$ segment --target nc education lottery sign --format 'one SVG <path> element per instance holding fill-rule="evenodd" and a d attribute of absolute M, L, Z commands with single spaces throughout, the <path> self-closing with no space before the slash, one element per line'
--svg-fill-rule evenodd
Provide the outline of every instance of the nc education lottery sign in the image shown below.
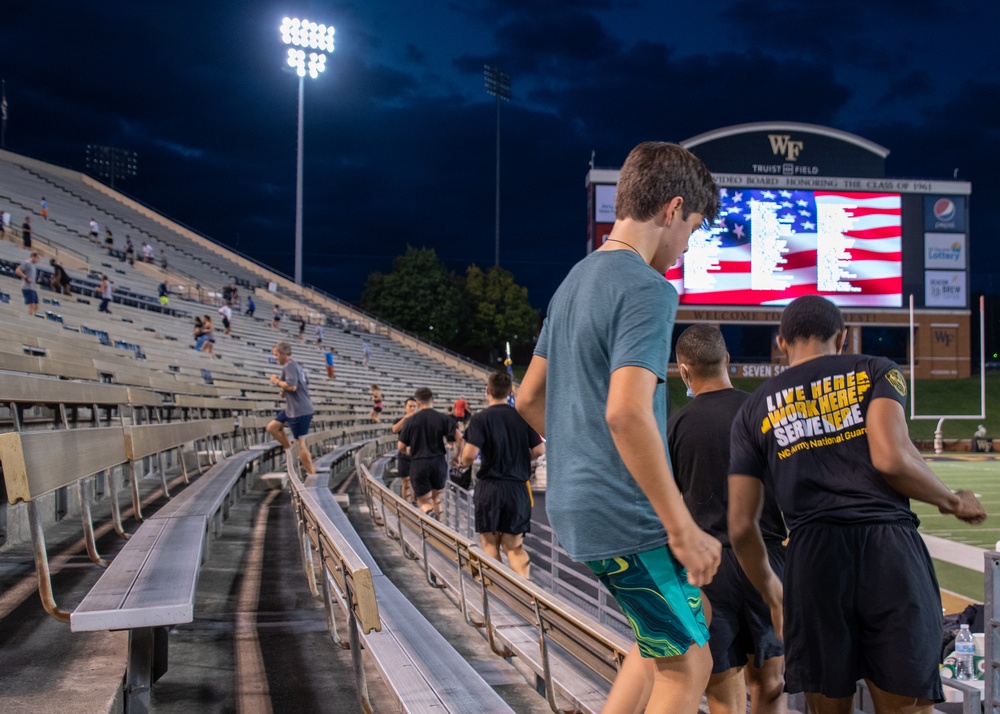
<path fill-rule="evenodd" d="M 932 269 L 963 269 L 967 268 L 966 251 L 966 234 L 946 233 L 925 233 L 925 251 L 924 260 L 925 268 Z"/>

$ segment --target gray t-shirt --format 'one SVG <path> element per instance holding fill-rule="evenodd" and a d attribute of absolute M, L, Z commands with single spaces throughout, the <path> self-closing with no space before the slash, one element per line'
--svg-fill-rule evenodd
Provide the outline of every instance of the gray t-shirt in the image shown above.
<path fill-rule="evenodd" d="M 308 378 L 301 366 L 291 359 L 283 366 L 281 380 L 291 387 L 296 387 L 295 391 L 284 391 L 286 403 L 285 410 L 286 416 L 293 418 L 313 414 L 314 410 L 308 391 Z"/>
<path fill-rule="evenodd" d="M 22 289 L 37 289 L 36 285 L 37 269 L 37 265 L 29 260 L 25 260 L 20 265 L 20 269 L 24 277 L 22 280 Z"/>
<path fill-rule="evenodd" d="M 678 295 L 666 279 L 631 251 L 596 251 L 574 266 L 552 299 L 534 354 L 547 359 L 546 398 L 546 424 L 548 479 L 546 501 L 549 520 L 564 548 L 575 561 L 606 559 L 646 551 L 667 543 L 666 529 L 617 452 L 605 416 L 611 372 L 629 365 L 648 369 L 659 378 L 652 405 L 658 427 L 666 446 L 668 399 L 665 382 Z"/>

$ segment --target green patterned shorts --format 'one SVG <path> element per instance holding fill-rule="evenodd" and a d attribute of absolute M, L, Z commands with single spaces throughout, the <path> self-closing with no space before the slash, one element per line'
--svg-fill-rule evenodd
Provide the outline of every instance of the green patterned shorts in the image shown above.
<path fill-rule="evenodd" d="M 587 561 L 586 565 L 591 569 L 616 600 L 632 626 L 642 656 L 649 658 L 664 658 L 683 655 L 693 641 L 700 646 L 707 642 L 709 634 L 703 613 L 701 591 L 688 582 L 686 571 L 665 545 L 653 550 L 632 555 L 603 560 Z"/>

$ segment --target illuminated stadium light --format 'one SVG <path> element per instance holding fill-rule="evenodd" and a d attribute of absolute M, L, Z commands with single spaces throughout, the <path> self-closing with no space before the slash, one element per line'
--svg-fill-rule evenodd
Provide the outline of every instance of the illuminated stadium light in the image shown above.
<path fill-rule="evenodd" d="M 302 285 L 302 206 L 304 79 L 307 75 L 315 80 L 326 68 L 326 53 L 334 51 L 334 26 L 314 22 L 304 19 L 284 17 L 279 29 L 283 43 L 290 46 L 287 52 L 286 63 L 299 76 L 298 131 L 296 205 L 295 246 L 295 258 L 294 277 L 296 284 Z"/>
<path fill-rule="evenodd" d="M 322 52 L 332 52 L 334 48 L 334 39 L 335 31 L 334 27 L 315 23 L 308 20 L 303 20 L 285 17 L 279 29 L 284 43 L 308 49 L 320 50 Z"/>

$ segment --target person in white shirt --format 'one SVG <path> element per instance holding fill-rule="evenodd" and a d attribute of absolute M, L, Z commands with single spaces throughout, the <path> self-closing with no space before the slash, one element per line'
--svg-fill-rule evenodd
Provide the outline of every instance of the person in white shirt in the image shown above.
<path fill-rule="evenodd" d="M 224 329 L 224 334 L 230 334 L 231 330 L 231 324 L 232 310 L 228 305 L 224 304 L 217 310 L 222 316 L 222 321 Z"/>

